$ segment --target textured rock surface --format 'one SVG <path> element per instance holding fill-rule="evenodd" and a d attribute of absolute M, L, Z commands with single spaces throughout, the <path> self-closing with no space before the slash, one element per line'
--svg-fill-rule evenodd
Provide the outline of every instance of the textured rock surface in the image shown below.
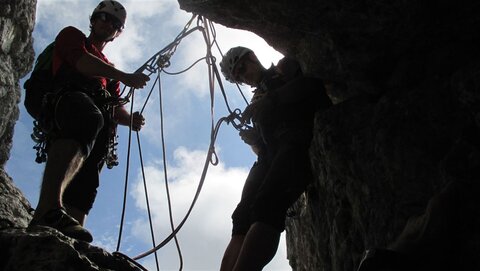
<path fill-rule="evenodd" d="M 477 202 L 479 174 L 478 146 L 480 138 L 476 132 L 480 122 L 479 61 L 479 17 L 480 5 L 475 1 L 396 1 L 392 2 L 323 0 L 319 1 L 179 0 L 181 8 L 202 15 L 226 26 L 249 30 L 261 36 L 272 46 L 281 52 L 298 58 L 306 72 L 323 79 L 335 106 L 325 113 L 317 116 L 315 137 L 312 148 L 312 162 L 318 179 L 295 208 L 297 215 L 288 220 L 287 239 L 290 262 L 294 270 L 354 270 L 367 247 L 387 247 L 421 256 L 426 266 L 423 270 L 478 270 L 480 266 L 476 256 L 480 253 L 478 212 L 473 207 Z M 412 219 L 404 234 L 399 238 L 408 220 L 411 216 L 419 216 Z"/>
<path fill-rule="evenodd" d="M 27 1 L 1 0 L 0 19 L 0 64 L 0 104 L 0 166 L 3 166 L 8 159 L 9 154 L 12 144 L 13 129 L 19 113 L 17 105 L 20 99 L 20 94 L 19 79 L 26 75 L 30 69 L 34 58 L 31 35 L 34 26 L 35 10 L 36 1 Z"/>
<path fill-rule="evenodd" d="M 84 242 L 79 242 L 73 239 L 67 237 L 55 230 L 47 227 L 38 227 L 30 230 L 12 228 L 0 231 L 0 240 L 4 248 L 0 257 L 0 269 L 10 271 L 41 270 L 47 271 L 62 270 L 76 270 L 81 271 L 98 270 L 137 271 L 142 270 L 135 267 L 120 257 L 117 257 L 97 247 L 91 246 Z"/>
<path fill-rule="evenodd" d="M 7 226 L 26 227 L 30 218 L 29 213 L 30 205 L 19 190 L 14 186 L 10 177 L 4 172 L 3 168 L 8 158 L 12 143 L 12 139 L 14 126 L 19 114 L 18 105 L 20 98 L 20 92 L 19 79 L 27 74 L 31 67 L 34 57 L 31 34 L 34 26 L 35 10 L 36 1 L 9 1 L 1 0 L 0 19 L 0 130 L 0 228 L 2 229 Z"/>
<path fill-rule="evenodd" d="M 10 227 L 27 227 L 29 222 L 31 218 L 30 212 L 29 212 L 31 208 L 30 204 L 19 189 L 15 187 L 10 177 L 5 173 L 3 169 L 0 169 L 0 229 L 4 229 Z"/>

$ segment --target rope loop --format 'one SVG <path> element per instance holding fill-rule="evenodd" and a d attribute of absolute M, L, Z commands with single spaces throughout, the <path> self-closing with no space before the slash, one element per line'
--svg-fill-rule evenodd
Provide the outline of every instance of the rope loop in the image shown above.
<path fill-rule="evenodd" d="M 219 161 L 218 157 L 215 150 L 215 147 L 212 145 L 209 150 L 210 154 L 211 152 L 210 163 L 214 166 L 218 165 Z"/>

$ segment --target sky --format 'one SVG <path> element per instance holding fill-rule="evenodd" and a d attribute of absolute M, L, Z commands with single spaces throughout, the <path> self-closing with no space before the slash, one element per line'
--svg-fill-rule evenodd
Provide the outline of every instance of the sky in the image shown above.
<path fill-rule="evenodd" d="M 183 219 L 192 201 L 199 182 L 210 142 L 211 116 L 207 65 L 206 61 L 201 61 L 187 72 L 177 75 L 160 74 L 162 97 L 166 160 L 163 161 L 161 140 L 158 86 L 153 86 L 154 74 L 146 88 L 135 91 L 134 112 L 142 109 L 148 92 L 153 88 L 153 93 L 143 112 L 147 123 L 139 134 L 146 183 L 154 228 L 155 238 L 157 244 L 171 233 L 164 168 L 166 169 L 174 222 L 175 226 Z M 218 270 L 225 248 L 229 242 L 231 229 L 231 214 L 239 200 L 243 183 L 255 158 L 248 146 L 243 143 L 232 125 L 222 124 L 215 146 L 219 162 L 216 166 L 210 165 L 202 190 L 190 216 L 183 227 L 177 235 L 184 262 L 183 270 Z M 136 135 L 132 134 L 129 174 L 126 176 L 128 129 L 120 126 L 118 151 L 120 165 L 112 169 L 104 168 L 95 204 L 87 220 L 86 227 L 94 236 L 93 244 L 112 252 L 116 250 L 122 209 L 125 181 L 128 180 L 125 219 L 122 234 L 120 252 L 133 257 L 152 248 L 145 193 Z M 121 36 L 107 46 L 104 52 L 117 68 L 127 72 L 135 71 L 154 54 L 162 49 L 175 39 L 192 15 L 180 9 L 176 0 L 122 0 L 128 14 L 125 29 Z M 37 0 L 36 24 L 33 35 L 36 55 L 49 44 L 63 27 L 74 26 L 89 34 L 89 16 L 99 1 L 83 0 Z M 7 164 L 6 170 L 34 207 L 36 207 L 44 164 L 35 163 L 35 151 L 30 137 L 33 119 L 24 110 L 22 89 L 22 100 L 20 104 L 20 118 L 15 127 L 11 157 Z M 283 56 L 269 46 L 264 40 L 252 33 L 228 28 L 215 23 L 216 39 L 223 53 L 233 46 L 245 46 L 253 49 L 265 68 L 276 62 Z M 197 31 L 182 40 L 171 60 L 171 65 L 166 71 L 177 72 L 187 68 L 206 53 L 206 47 L 201 33 Z M 171 242 L 157 252 L 160 270 L 179 270 L 179 259 L 175 243 Z M 274 260 L 264 269 L 278 271 L 291 270 L 286 259 L 285 239 L 283 233 L 280 245 Z M 243 110 L 246 105 L 236 86 L 222 79 L 231 107 Z M 228 114 L 219 87 L 215 85 L 214 122 Z M 149 270 L 156 270 L 155 259 L 152 255 L 138 261 Z M 240 86 L 248 100 L 251 95 L 251 88 Z M 216 50 L 212 53 L 219 62 L 222 56 Z M 23 84 L 28 75 L 19 82 Z"/>

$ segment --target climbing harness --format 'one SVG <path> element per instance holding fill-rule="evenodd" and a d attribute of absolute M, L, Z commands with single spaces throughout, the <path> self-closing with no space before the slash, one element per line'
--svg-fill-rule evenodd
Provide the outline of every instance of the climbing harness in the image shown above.
<path fill-rule="evenodd" d="M 33 129 L 31 137 L 35 144 L 33 148 L 36 152 L 35 162 L 40 163 L 47 162 L 48 141 L 55 138 L 55 127 L 59 127 L 59 126 L 55 119 L 54 112 L 60 98 L 67 91 L 60 90 L 55 93 L 46 93 L 43 98 L 42 105 L 42 113 L 39 117 L 39 120 L 33 120 Z M 106 148 L 106 153 L 104 159 L 107 168 L 112 169 L 113 167 L 118 165 L 118 157 L 117 153 L 118 139 L 116 124 L 112 122 L 114 115 L 115 107 L 126 104 L 128 102 L 124 99 L 110 96 L 106 94 L 99 96 L 90 93 L 90 97 L 94 100 L 96 104 L 103 108 L 109 115 L 110 125 L 108 133 L 109 133 Z M 109 93 L 105 90 L 102 90 L 102 92 Z"/>

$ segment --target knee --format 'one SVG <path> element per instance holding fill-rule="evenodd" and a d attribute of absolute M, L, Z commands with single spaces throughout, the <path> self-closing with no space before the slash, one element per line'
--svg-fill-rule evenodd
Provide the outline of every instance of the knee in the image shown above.
<path fill-rule="evenodd" d="M 248 231 L 250 227 L 251 222 L 250 219 L 249 211 L 240 204 L 239 205 L 233 213 L 232 216 L 233 227 L 232 230 L 232 236 L 240 236 L 245 235 Z"/>
<path fill-rule="evenodd" d="M 82 133 L 85 137 L 87 139 L 90 141 L 94 141 L 96 138 L 101 129 L 104 127 L 105 123 L 104 118 L 100 110 L 96 110 L 94 111 L 88 112 L 84 117 L 82 122 L 84 123 L 80 124 L 79 124 L 82 128 Z"/>

